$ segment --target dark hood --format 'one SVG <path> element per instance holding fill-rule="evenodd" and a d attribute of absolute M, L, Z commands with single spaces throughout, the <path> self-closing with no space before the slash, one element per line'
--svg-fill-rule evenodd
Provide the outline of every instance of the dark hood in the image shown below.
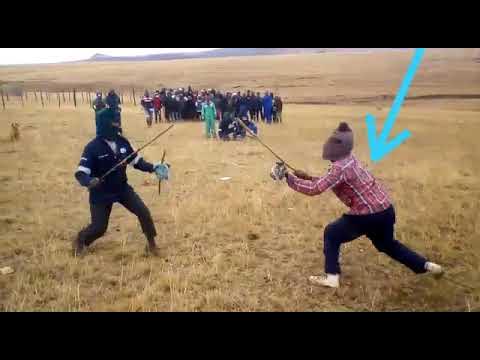
<path fill-rule="evenodd" d="M 107 109 L 103 109 L 96 114 L 96 136 L 112 141 L 116 140 L 119 132 L 119 128 L 113 125 L 116 118 L 116 114 L 114 110 L 110 108 L 105 108 Z"/>

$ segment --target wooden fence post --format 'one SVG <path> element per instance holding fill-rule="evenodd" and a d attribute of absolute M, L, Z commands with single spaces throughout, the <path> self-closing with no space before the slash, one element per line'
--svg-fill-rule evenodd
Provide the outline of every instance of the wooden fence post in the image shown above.
<path fill-rule="evenodd" d="M 82 98 L 82 103 L 84 103 L 85 102 L 84 97 L 84 93 L 82 90 L 81 94 Z"/>
<path fill-rule="evenodd" d="M 22 107 L 24 107 L 23 92 L 22 92 L 20 96 L 21 97 L 21 101 Z"/>
<path fill-rule="evenodd" d="M 123 106 L 124 102 L 123 91 L 121 94 L 121 102 Z"/>
<path fill-rule="evenodd" d="M 61 105 L 60 96 L 58 92 L 57 94 L 58 106 L 60 109 Z"/>
<path fill-rule="evenodd" d="M 132 87 L 133 100 L 134 106 L 136 106 L 135 91 L 134 87 L 133 89 Z"/>
<path fill-rule="evenodd" d="M 3 110 L 5 110 L 5 103 L 3 93 L 3 88 L 1 91 L 1 96 L 2 100 Z"/>
<path fill-rule="evenodd" d="M 65 97 L 65 94 L 63 90 L 62 93 L 63 101 L 64 105 L 66 101 Z"/>
<path fill-rule="evenodd" d="M 77 105 L 76 98 L 76 89 L 73 89 L 73 95 L 74 107 L 78 106 Z"/>
<path fill-rule="evenodd" d="M 37 99 L 36 89 L 34 92 L 35 102 L 38 103 L 38 97 Z"/>
<path fill-rule="evenodd" d="M 42 108 L 44 107 L 44 103 L 42 91 L 40 91 L 40 96 L 41 100 Z"/>

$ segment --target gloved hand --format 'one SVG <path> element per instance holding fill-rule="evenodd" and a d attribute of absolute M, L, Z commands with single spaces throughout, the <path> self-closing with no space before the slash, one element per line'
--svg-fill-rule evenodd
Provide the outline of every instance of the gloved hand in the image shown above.
<path fill-rule="evenodd" d="M 167 180 L 169 179 L 170 171 L 170 165 L 168 164 L 163 164 L 159 163 L 154 166 L 154 171 L 156 175 L 159 180 Z"/>
<path fill-rule="evenodd" d="M 277 164 L 272 167 L 270 174 L 273 180 L 278 181 L 280 181 L 284 179 L 287 175 L 287 169 L 284 163 L 280 162 L 277 163 Z"/>
<path fill-rule="evenodd" d="M 294 175 L 299 178 L 301 179 L 308 180 L 312 180 L 312 177 L 305 172 L 301 170 L 295 170 Z"/>
<path fill-rule="evenodd" d="M 87 187 L 89 190 L 94 188 L 98 186 L 100 183 L 100 179 L 95 177 L 91 179 Z"/>

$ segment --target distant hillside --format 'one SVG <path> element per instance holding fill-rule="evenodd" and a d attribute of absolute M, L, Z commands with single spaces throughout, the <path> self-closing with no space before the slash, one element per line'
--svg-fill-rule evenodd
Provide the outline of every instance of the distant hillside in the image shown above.
<path fill-rule="evenodd" d="M 248 56 L 271 55 L 300 54 L 316 53 L 335 52 L 364 52 L 381 51 L 402 50 L 406 50 L 406 48 L 399 49 L 391 48 L 224 48 L 214 50 L 192 53 L 181 53 L 155 54 L 139 56 L 111 56 L 103 54 L 96 54 L 86 61 L 156 61 L 163 60 L 186 59 L 207 58 L 230 57 Z"/>

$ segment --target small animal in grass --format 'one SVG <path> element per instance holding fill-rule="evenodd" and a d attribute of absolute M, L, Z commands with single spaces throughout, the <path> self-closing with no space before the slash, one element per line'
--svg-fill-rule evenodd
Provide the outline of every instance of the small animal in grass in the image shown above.
<path fill-rule="evenodd" d="M 20 139 L 20 135 L 19 124 L 17 123 L 12 123 L 11 126 L 10 141 L 14 142 L 19 140 Z"/>

